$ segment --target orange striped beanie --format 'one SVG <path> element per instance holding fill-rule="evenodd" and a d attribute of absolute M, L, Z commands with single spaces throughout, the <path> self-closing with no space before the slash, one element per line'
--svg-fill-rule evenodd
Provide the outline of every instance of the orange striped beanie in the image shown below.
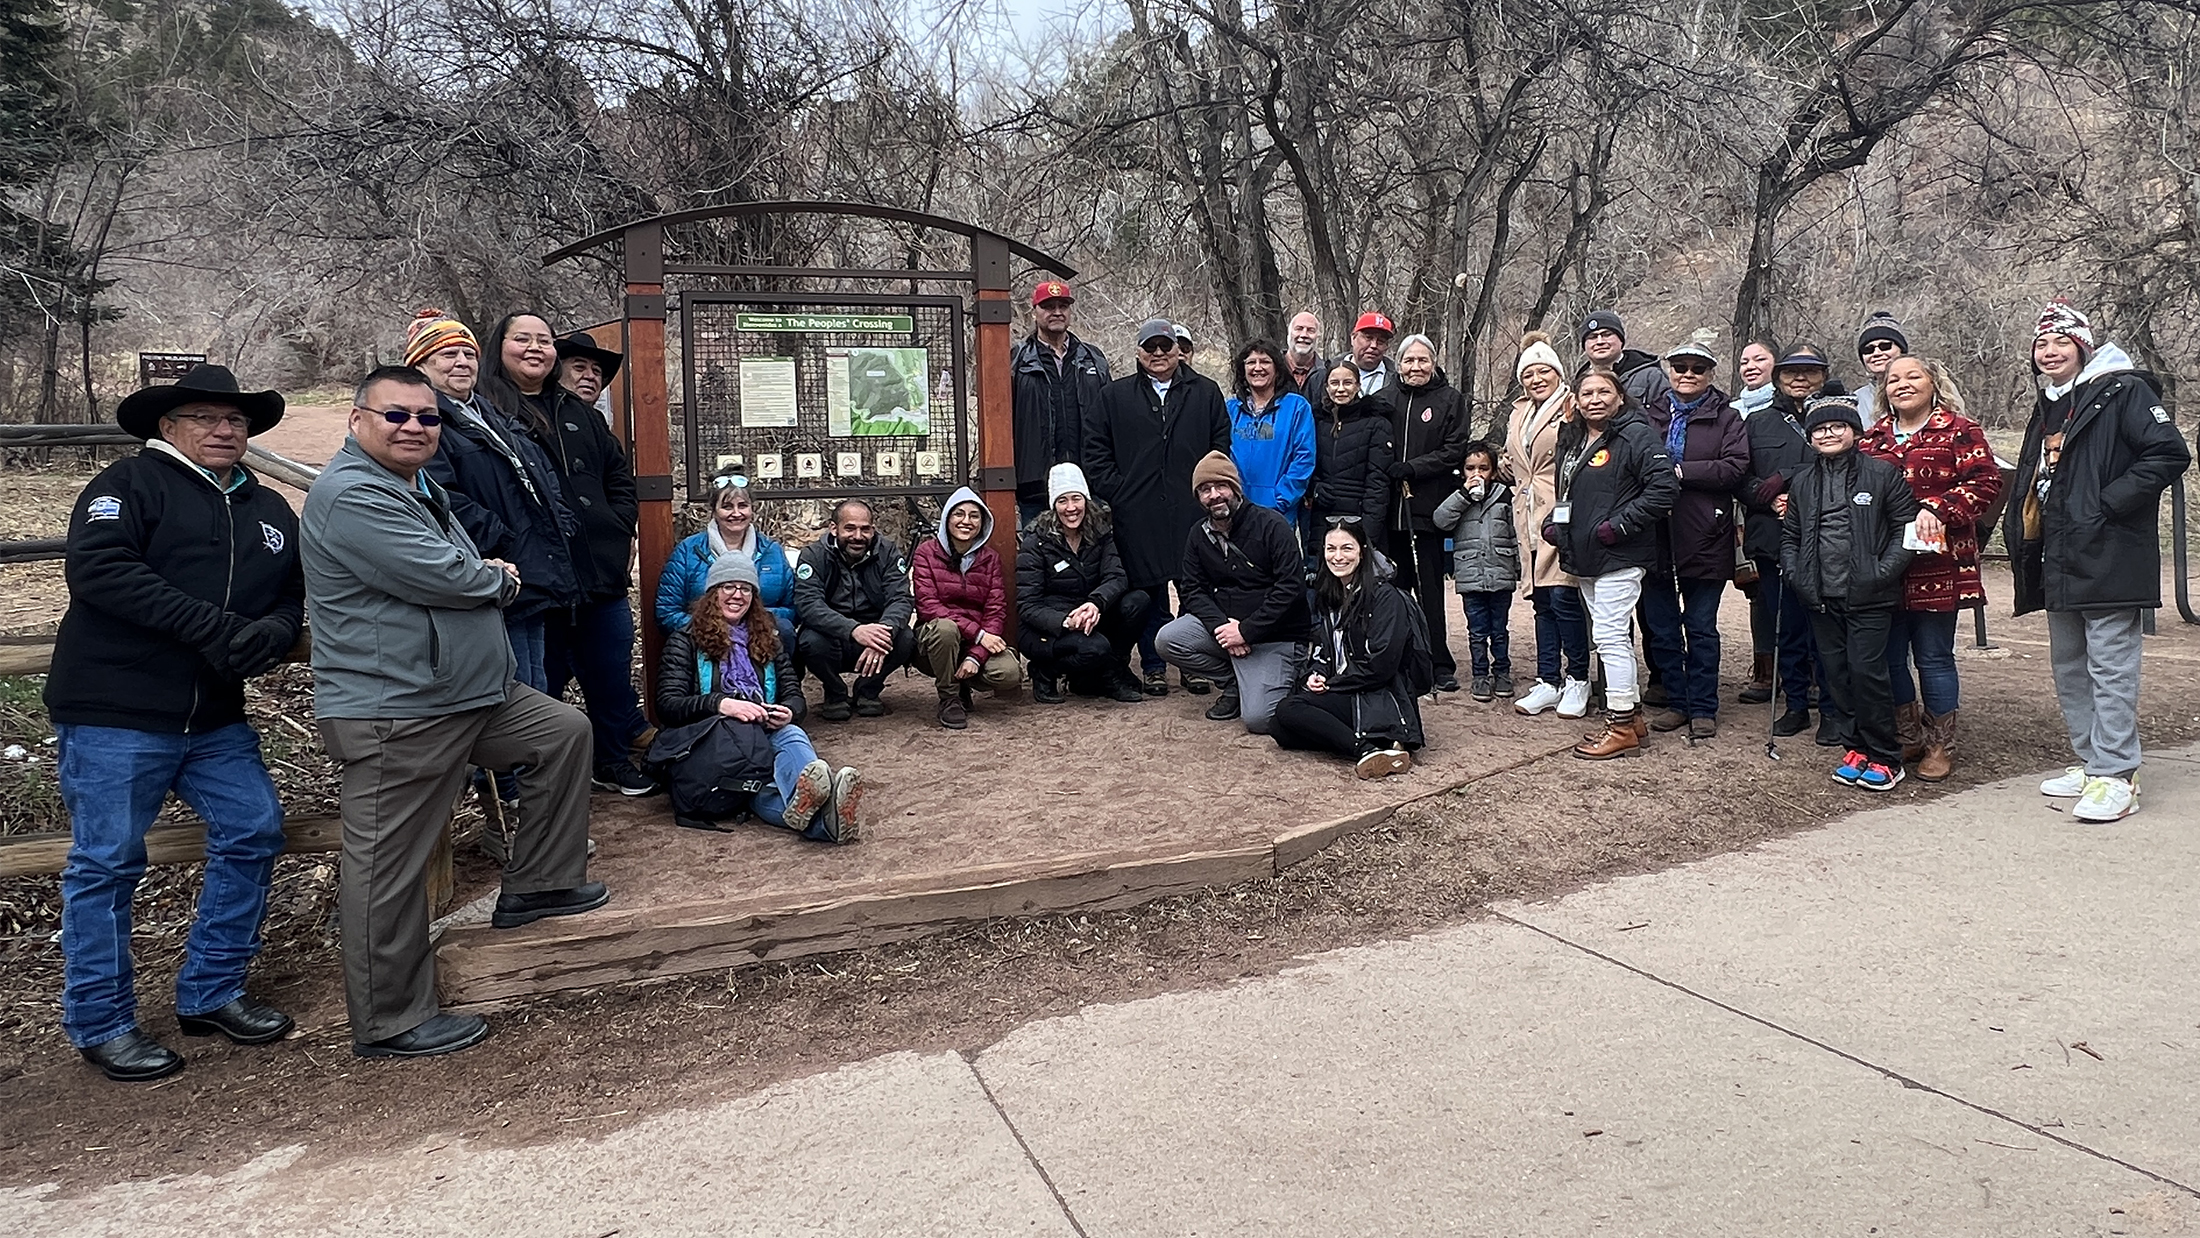
<path fill-rule="evenodd" d="M 418 311 L 406 331 L 404 359 L 406 365 L 416 365 L 425 358 L 448 347 L 462 345 L 480 351 L 476 337 L 465 324 L 449 316 L 441 308 L 429 307 Z"/>

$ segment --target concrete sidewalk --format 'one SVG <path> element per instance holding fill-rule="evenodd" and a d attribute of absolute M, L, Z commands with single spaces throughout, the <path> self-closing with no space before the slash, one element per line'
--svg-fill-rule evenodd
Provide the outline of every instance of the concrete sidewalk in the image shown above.
<path fill-rule="evenodd" d="M 1754 851 L 1617 882 L 1442 933 L 1321 956 L 1274 978 L 1082 1012 L 1028 1026 L 975 1055 L 893 1055 L 701 1110 L 664 1114 L 603 1138 L 512 1151 L 448 1145 L 306 1172 L 285 1152 L 227 1176 L 124 1185 L 63 1201 L 39 1191 L 0 1192 L 0 1233 L 97 1235 L 153 1232 L 606 1235 L 1267 1235 L 2200 1235 L 2200 937 L 2192 927 L 2200 850 L 2200 748 L 2150 755 L 2142 812 L 2116 827 L 2082 827 L 2050 808 L 2029 777 L 1916 807 L 1908 798 Z"/>

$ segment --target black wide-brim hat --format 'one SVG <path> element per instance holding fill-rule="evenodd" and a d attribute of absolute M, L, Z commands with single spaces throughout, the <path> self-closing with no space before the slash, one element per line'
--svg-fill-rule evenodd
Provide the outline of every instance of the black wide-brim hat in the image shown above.
<path fill-rule="evenodd" d="M 575 332 L 556 341 L 556 352 L 560 361 L 576 356 L 586 357 L 595 360 L 602 371 L 603 381 L 607 384 L 618 371 L 623 361 L 623 354 L 598 346 L 592 336 L 585 332 Z"/>
<path fill-rule="evenodd" d="M 157 437 L 160 418 L 189 403 L 229 404 L 248 417 L 248 436 L 258 436 L 280 423 L 286 404 L 277 391 L 242 392 L 233 373 L 225 366 L 203 363 L 194 367 L 174 384 L 144 388 L 122 399 L 115 412 L 116 423 L 126 432 L 144 441 Z"/>

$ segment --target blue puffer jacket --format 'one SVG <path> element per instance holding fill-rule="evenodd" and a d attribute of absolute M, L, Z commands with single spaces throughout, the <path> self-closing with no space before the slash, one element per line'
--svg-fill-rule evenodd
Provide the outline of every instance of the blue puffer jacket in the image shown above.
<path fill-rule="evenodd" d="M 1288 391 L 1274 398 L 1258 416 L 1247 409 L 1245 398 L 1233 397 L 1225 402 L 1232 426 L 1232 456 L 1242 478 L 1244 498 L 1249 502 L 1278 511 L 1295 528 L 1315 469 L 1316 441 L 1313 410 L 1305 398 Z"/>
<path fill-rule="evenodd" d="M 709 542 L 708 528 L 680 541 L 668 559 L 660 578 L 655 611 L 660 628 L 667 633 L 686 630 L 689 624 L 689 610 L 704 591 L 704 583 L 714 559 Z M 762 603 L 778 618 L 783 635 L 791 644 L 796 616 L 792 590 L 793 576 L 782 546 L 758 531 L 756 556 Z"/>

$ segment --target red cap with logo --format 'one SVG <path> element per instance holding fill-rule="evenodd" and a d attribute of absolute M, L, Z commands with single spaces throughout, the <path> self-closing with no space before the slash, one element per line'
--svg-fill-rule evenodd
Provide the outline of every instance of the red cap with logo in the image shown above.
<path fill-rule="evenodd" d="M 1074 301 L 1074 295 L 1069 285 L 1059 281 L 1046 281 L 1035 286 L 1031 295 L 1031 305 L 1038 306 L 1049 300 L 1058 299 Z"/>
<path fill-rule="evenodd" d="M 1388 334 L 1394 334 L 1395 330 L 1392 320 L 1380 312 L 1370 311 L 1359 316 L 1354 327 L 1355 332 L 1379 331 Z"/>

